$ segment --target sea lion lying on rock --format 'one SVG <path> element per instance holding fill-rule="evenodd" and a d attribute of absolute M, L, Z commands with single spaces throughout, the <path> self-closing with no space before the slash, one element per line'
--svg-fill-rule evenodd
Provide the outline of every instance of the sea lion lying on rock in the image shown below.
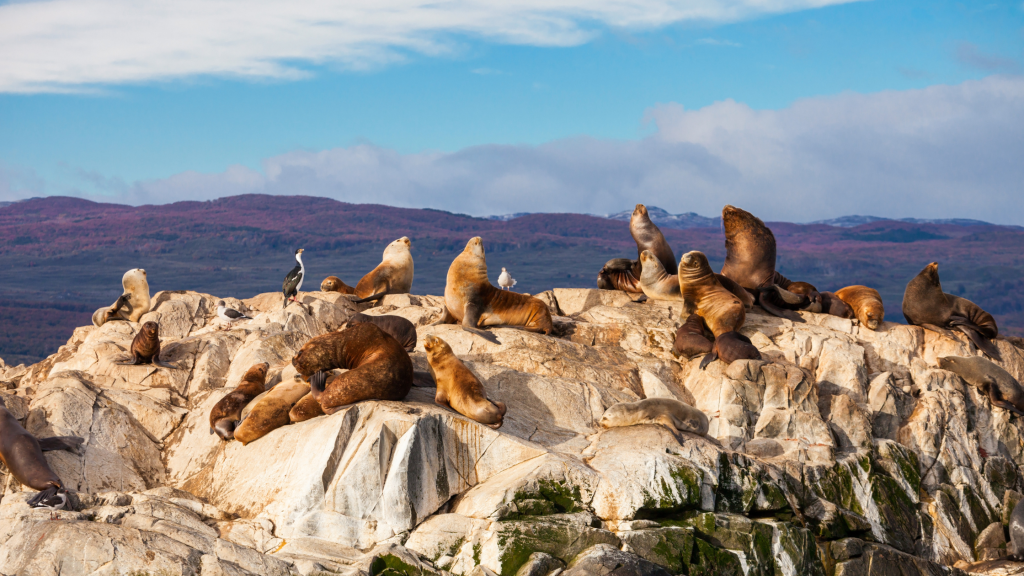
<path fill-rule="evenodd" d="M 884 318 L 884 306 L 880 295 L 877 290 L 866 286 L 856 285 L 840 289 L 834 294 L 837 298 L 849 306 L 862 325 L 872 330 L 877 330 Z"/>
<path fill-rule="evenodd" d="M 28 432 L 7 409 L 2 397 L 0 397 L 0 459 L 16 480 L 22 484 L 40 492 L 27 502 L 32 507 L 42 507 L 62 510 L 68 503 L 67 491 L 61 479 L 53 472 L 43 454 L 44 451 L 67 450 L 77 453 L 79 446 L 83 443 L 83 439 L 78 437 L 54 437 L 38 439 Z"/>
<path fill-rule="evenodd" d="M 904 316 L 909 324 L 920 326 L 940 333 L 952 338 L 951 330 L 957 330 L 963 333 L 983 352 L 991 358 L 999 358 L 998 348 L 990 340 L 998 335 L 998 329 L 993 317 L 971 301 L 943 292 L 938 273 L 938 262 L 931 262 L 907 284 L 902 306 Z"/>
<path fill-rule="evenodd" d="M 501 427 L 506 410 L 505 404 L 501 402 L 492 402 L 486 397 L 486 393 L 479 380 L 454 353 L 449 345 L 444 340 L 429 334 L 425 339 L 424 344 L 431 372 L 437 385 L 436 404 L 450 408 L 471 419 L 496 429 Z"/>
<path fill-rule="evenodd" d="M 604 290 L 619 290 L 633 294 L 641 294 L 640 277 L 641 273 L 639 260 L 633 260 L 625 258 L 617 258 L 608 261 L 599 272 L 597 278 L 597 288 Z"/>
<path fill-rule="evenodd" d="M 323 292 L 337 292 L 343 294 L 350 294 L 348 295 L 356 294 L 355 288 L 346 284 L 339 278 L 335 276 L 330 276 L 322 281 L 320 289 Z"/>
<path fill-rule="evenodd" d="M 709 429 L 708 419 L 703 412 L 678 400 L 663 398 L 649 398 L 634 402 L 627 402 L 615 404 L 606 410 L 600 421 L 602 428 L 624 427 L 642 424 L 660 424 L 675 432 L 683 431 L 706 435 Z"/>
<path fill-rule="evenodd" d="M 417 341 L 417 334 L 415 325 L 407 319 L 400 316 L 392 315 L 368 315 L 360 312 L 352 316 L 347 322 L 348 327 L 364 323 L 371 323 L 375 325 L 391 336 L 403 346 L 406 350 L 411 352 L 415 348 Z"/>
<path fill-rule="evenodd" d="M 269 364 L 265 362 L 252 366 L 245 374 L 236 389 L 220 399 L 210 412 L 210 419 L 211 433 L 216 432 L 221 439 L 226 441 L 234 439 L 234 431 L 241 419 L 241 412 L 254 398 L 265 391 L 265 384 Z"/>
<path fill-rule="evenodd" d="M 962 357 L 958 356 L 947 356 L 938 358 L 938 364 L 940 368 L 955 373 L 969 383 L 988 395 L 989 399 L 993 406 L 999 407 L 1020 415 L 1024 415 L 1024 390 L 1016 379 L 1004 369 L 987 359 L 979 356 Z"/>
<path fill-rule="evenodd" d="M 262 437 L 274 430 L 290 423 L 289 412 L 296 403 L 310 392 L 309 384 L 297 379 L 289 379 L 279 383 L 271 388 L 267 393 L 257 400 L 252 408 L 246 408 L 247 412 L 241 422 L 233 432 L 234 439 L 245 445 Z"/>

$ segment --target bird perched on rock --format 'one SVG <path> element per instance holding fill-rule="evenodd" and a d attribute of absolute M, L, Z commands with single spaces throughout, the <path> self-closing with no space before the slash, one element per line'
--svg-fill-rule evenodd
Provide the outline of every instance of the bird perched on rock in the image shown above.
<path fill-rule="evenodd" d="M 510 289 L 516 285 L 517 281 L 510 276 L 505 267 L 502 267 L 502 271 L 498 279 L 498 284 L 504 289 Z"/>
<path fill-rule="evenodd" d="M 295 251 L 295 258 L 298 264 L 286 275 L 282 286 L 284 297 L 283 307 L 287 307 L 289 299 L 295 302 L 298 292 L 301 288 L 304 276 L 304 265 L 301 256 L 304 250 L 300 248 Z"/>
<path fill-rule="evenodd" d="M 217 305 L 217 316 L 229 325 L 244 319 L 252 319 L 252 318 L 243 313 L 231 308 L 226 307 L 225 302 L 221 299 Z"/>

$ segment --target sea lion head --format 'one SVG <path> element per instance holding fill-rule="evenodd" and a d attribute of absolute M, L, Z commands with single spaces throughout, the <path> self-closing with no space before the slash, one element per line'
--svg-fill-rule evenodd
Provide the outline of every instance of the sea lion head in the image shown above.
<path fill-rule="evenodd" d="M 390 255 L 409 253 L 411 249 L 411 240 L 407 237 L 402 237 L 390 243 L 386 248 L 383 255 L 386 257 Z"/>
<path fill-rule="evenodd" d="M 254 365 L 247 371 L 242 380 L 247 380 L 253 378 L 257 378 L 264 382 L 269 368 L 269 363 L 265 362 Z"/>
<path fill-rule="evenodd" d="M 156 322 L 152 321 L 148 321 L 142 325 L 141 329 L 141 333 L 145 334 L 145 338 L 159 338 L 159 326 Z"/>
<path fill-rule="evenodd" d="M 938 357 L 938 364 L 941 369 L 955 372 L 955 368 L 963 364 L 964 359 L 966 358 L 954 356 Z"/>
<path fill-rule="evenodd" d="M 684 271 L 692 275 L 710 272 L 710 264 L 705 254 L 695 250 L 686 253 L 680 258 L 679 268 L 681 273 Z"/>
<path fill-rule="evenodd" d="M 338 278 L 331 276 L 323 280 L 321 284 L 320 290 L 323 292 L 330 292 L 337 291 L 339 287 L 338 282 Z"/>
<path fill-rule="evenodd" d="M 424 348 L 429 358 L 435 358 L 440 355 L 447 353 L 452 353 L 450 346 L 443 340 L 433 335 L 427 335 L 424 340 Z"/>
<path fill-rule="evenodd" d="M 938 262 L 931 262 L 923 269 L 920 275 L 927 279 L 933 284 L 937 286 L 941 286 L 938 271 Z"/>
<path fill-rule="evenodd" d="M 485 256 L 482 240 L 482 238 L 478 236 L 470 239 L 467 243 L 464 251 L 483 259 Z"/>
<path fill-rule="evenodd" d="M 865 306 L 866 326 L 873 330 L 877 329 L 884 318 L 884 309 L 880 303 L 876 302 L 870 302 Z"/>
<path fill-rule="evenodd" d="M 656 280 L 660 273 L 664 272 L 664 266 L 658 258 L 649 250 L 644 250 L 640 255 L 640 262 L 642 267 L 641 276 L 646 277 L 655 276 L 648 279 L 652 281 Z"/>
<path fill-rule="evenodd" d="M 599 424 L 602 428 L 610 428 L 622 425 L 623 423 L 623 418 L 626 414 L 627 410 L 634 403 L 619 403 L 608 408 L 600 419 Z"/>

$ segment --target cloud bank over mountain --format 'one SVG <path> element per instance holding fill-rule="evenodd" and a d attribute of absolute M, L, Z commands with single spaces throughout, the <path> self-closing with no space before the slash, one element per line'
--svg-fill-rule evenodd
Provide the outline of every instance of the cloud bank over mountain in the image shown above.
<path fill-rule="evenodd" d="M 729 100 L 690 111 L 675 103 L 656 106 L 646 114 L 657 130 L 640 140 L 563 139 L 538 146 L 480 145 L 450 153 L 432 152 L 405 154 L 367 144 L 316 152 L 296 151 L 264 160 L 260 171 L 236 165 L 219 174 L 182 173 L 169 178 L 128 184 L 95 176 L 91 179 L 110 192 L 106 200 L 139 204 L 205 199 L 245 193 L 321 195 L 349 202 L 435 208 L 476 215 L 522 212 L 616 212 L 639 201 L 673 211 L 715 215 L 725 203 L 738 204 L 772 220 L 808 221 L 850 214 L 930 218 L 974 218 L 997 223 L 1024 224 L 1020 207 L 1024 167 L 1024 77 L 994 76 L 953 86 L 934 86 L 919 90 L 807 98 L 781 110 L 760 110 Z"/>

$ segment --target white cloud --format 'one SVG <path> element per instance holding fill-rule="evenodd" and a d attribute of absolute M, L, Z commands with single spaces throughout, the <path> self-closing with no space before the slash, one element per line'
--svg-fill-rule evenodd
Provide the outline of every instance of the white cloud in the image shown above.
<path fill-rule="evenodd" d="M 714 38 L 702 38 L 695 41 L 699 44 L 715 46 L 732 47 L 742 47 L 742 45 L 733 41 L 716 39 Z"/>
<path fill-rule="evenodd" d="M 452 50 L 454 37 L 467 36 L 500 43 L 545 46 L 566 46 L 584 43 L 605 27 L 645 30 L 685 21 L 730 22 L 761 15 L 813 8 L 854 0 L 386 0 L 281 2 L 265 0 L 179 0 L 174 2 L 147 0 L 45 0 L 0 4 L 0 92 L 54 92 L 82 90 L 109 84 L 147 82 L 195 76 L 222 76 L 277 79 L 292 79 L 307 76 L 304 66 L 329 63 L 350 68 L 374 66 L 398 59 L 411 52 L 436 56 Z"/>
<path fill-rule="evenodd" d="M 919 90 L 807 98 L 781 110 L 755 110 L 729 99 L 691 112 L 676 104 L 659 105 L 647 113 L 658 129 L 649 138 L 623 141 L 573 138 L 536 146 L 491 145 L 470 147 L 453 153 L 427 152 L 408 155 L 366 144 L 317 152 L 297 151 L 265 160 L 260 171 L 237 166 L 218 174 L 183 173 L 169 178 L 131 184 L 126 190 L 112 185 L 107 199 L 135 204 L 207 199 L 245 193 L 321 195 L 349 202 L 435 208 L 478 215 L 524 212 L 617 212 L 640 202 L 674 211 L 716 215 L 725 203 L 737 204 L 771 220 L 806 221 L 852 214 L 925 218 L 958 217 L 1024 225 L 1021 199 L 1024 188 L 1024 77 L 993 77 L 952 86 L 939 85 Z"/>

